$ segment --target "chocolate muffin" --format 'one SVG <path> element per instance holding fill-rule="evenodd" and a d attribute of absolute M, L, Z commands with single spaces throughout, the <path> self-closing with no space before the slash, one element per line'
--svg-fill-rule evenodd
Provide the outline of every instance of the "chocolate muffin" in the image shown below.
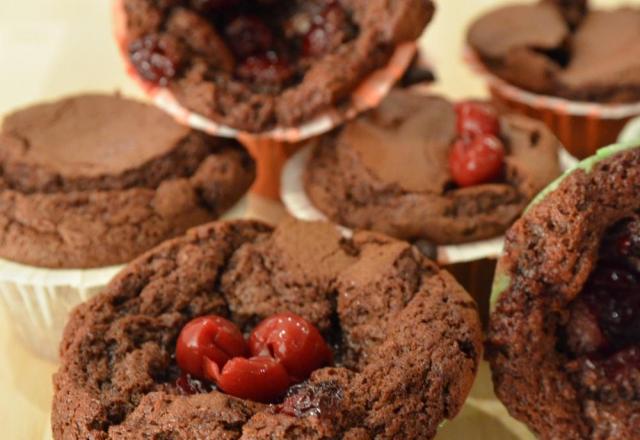
<path fill-rule="evenodd" d="M 117 96 L 101 95 L 81 95 L 19 110 L 5 118 L 0 135 L 0 257 L 28 265 L 52 268 L 92 268 L 125 263 L 164 240 L 184 233 L 188 228 L 217 218 L 246 192 L 254 179 L 254 165 L 249 156 L 233 141 L 216 139 L 180 126 L 162 112 L 153 107 Z"/>
<path fill-rule="evenodd" d="M 289 220 L 274 229 L 252 220 L 214 223 L 191 230 L 183 237 L 171 240 L 137 259 L 115 278 L 103 293 L 76 309 L 68 325 L 61 346 L 61 367 L 56 375 L 52 419 L 54 438 L 139 438 L 317 439 L 338 438 L 352 439 L 433 438 L 442 419 L 455 417 L 470 390 L 482 351 L 480 327 L 474 302 L 458 284 L 409 244 L 370 232 L 358 232 L 350 239 L 343 238 L 329 223 L 304 223 Z M 237 398 L 196 381 L 185 385 L 173 354 L 180 329 L 193 318 L 213 314 L 227 317 L 246 332 L 262 318 L 285 311 L 296 313 L 311 322 L 333 346 L 335 365 L 316 370 L 309 380 L 291 388 L 285 398 L 267 405 Z"/>
<path fill-rule="evenodd" d="M 455 105 L 442 97 L 418 95 L 398 90 L 392 92 L 381 106 L 319 140 L 308 163 L 304 177 L 305 189 L 313 204 L 333 221 L 345 226 L 379 231 L 402 239 L 425 240 L 437 244 L 464 243 L 500 235 L 511 225 L 534 196 L 560 173 L 558 158 L 559 143 L 542 123 L 517 115 L 497 115 L 492 107 L 485 103 L 467 102 Z M 471 133 L 482 129 L 494 132 L 490 135 Z"/>
<path fill-rule="evenodd" d="M 386 64 L 398 43 L 416 40 L 433 15 L 434 7 L 430 0 L 305 0 L 286 1 L 275 0 L 123 0 L 126 16 L 126 44 L 129 58 L 143 80 L 169 88 L 183 106 L 217 122 L 245 131 L 258 132 L 279 126 L 295 126 L 344 101 L 369 73 Z"/>
<path fill-rule="evenodd" d="M 640 213 L 640 147 L 619 146 L 602 150 L 598 156 L 584 162 L 550 189 L 508 232 L 504 256 L 498 265 L 493 299 L 495 308 L 492 314 L 488 344 L 488 353 L 497 394 L 513 415 L 524 422 L 542 438 L 632 439 L 640 436 Z"/>
<path fill-rule="evenodd" d="M 606 10 L 591 9 L 586 1 L 543 0 L 536 3 L 517 3 L 494 10 L 476 20 L 469 29 L 468 42 L 492 72 L 510 83 L 536 93 L 561 97 L 572 100 L 606 103 L 627 103 L 640 101 L 640 47 L 637 43 L 640 38 L 640 8 L 628 7 Z"/>

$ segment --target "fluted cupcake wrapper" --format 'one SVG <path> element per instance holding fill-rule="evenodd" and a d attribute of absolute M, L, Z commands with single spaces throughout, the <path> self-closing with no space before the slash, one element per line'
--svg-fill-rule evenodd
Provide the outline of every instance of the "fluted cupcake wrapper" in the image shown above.
<path fill-rule="evenodd" d="M 484 79 L 494 100 L 499 104 L 515 111 L 545 122 L 572 155 L 579 158 L 584 158 L 593 154 L 600 148 L 616 142 L 618 136 L 630 119 L 640 115 L 640 102 L 627 104 L 609 104 L 573 101 L 556 97 L 536 94 L 510 84 L 492 73 L 484 64 L 476 52 L 468 46 L 464 53 L 464 59 L 473 71 Z"/>
<path fill-rule="evenodd" d="M 637 117 L 628 122 L 618 138 L 618 142 L 623 142 L 621 143 L 640 141 L 640 117 Z"/>
<path fill-rule="evenodd" d="M 0 303 L 4 306 L 18 336 L 38 356 L 54 361 L 58 360 L 58 347 L 69 315 L 73 308 L 100 292 L 125 265 L 120 265 L 91 269 L 50 269 L 15 263 L 4 259 L 0 259 Z M 246 201 L 245 196 L 222 217 L 225 218 L 235 218 L 244 216 Z"/>

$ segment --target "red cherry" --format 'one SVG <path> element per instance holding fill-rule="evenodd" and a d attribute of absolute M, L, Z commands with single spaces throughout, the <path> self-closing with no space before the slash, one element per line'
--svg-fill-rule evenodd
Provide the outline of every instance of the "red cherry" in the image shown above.
<path fill-rule="evenodd" d="M 505 152 L 502 142 L 494 136 L 485 134 L 470 138 L 460 138 L 454 144 L 449 156 L 449 163 L 452 176 L 455 181 L 459 186 L 464 187 L 476 185 L 493 181 L 499 178 L 502 171 Z"/>
<path fill-rule="evenodd" d="M 305 380 L 317 369 L 331 364 L 333 360 L 333 354 L 320 333 L 314 326 L 303 318 L 290 312 L 286 312 L 271 317 L 261 322 L 253 331 L 249 340 L 249 347 L 253 356 L 271 356 L 280 361 L 288 372 L 296 382 Z"/>
<path fill-rule="evenodd" d="M 288 373 L 280 362 L 272 357 L 264 356 L 248 358 L 237 357 L 227 362 L 221 372 L 216 362 L 207 362 L 205 374 L 212 380 L 216 381 L 218 387 L 225 392 L 236 397 L 266 403 L 273 402 L 284 395 L 291 383 Z"/>
<path fill-rule="evenodd" d="M 263 21 L 256 17 L 252 16 L 239 16 L 230 22 L 225 29 L 225 34 L 230 45 L 234 53 L 239 57 L 244 58 L 255 53 L 269 50 L 273 45 L 273 35 L 270 29 Z"/>
<path fill-rule="evenodd" d="M 197 318 L 189 322 L 182 330 L 178 338 L 176 346 L 176 359 L 179 366 L 183 371 L 197 378 L 207 378 L 204 369 L 206 361 L 213 362 L 221 369 L 232 358 L 239 356 L 245 356 L 248 352 L 246 343 L 241 332 L 235 324 L 219 316 L 207 316 Z"/>
<path fill-rule="evenodd" d="M 455 108 L 457 115 L 457 130 L 460 135 L 465 137 L 470 136 L 472 137 L 481 134 L 488 134 L 496 136 L 500 133 L 500 123 L 496 111 L 488 104 L 475 101 L 463 101 L 456 104 Z"/>

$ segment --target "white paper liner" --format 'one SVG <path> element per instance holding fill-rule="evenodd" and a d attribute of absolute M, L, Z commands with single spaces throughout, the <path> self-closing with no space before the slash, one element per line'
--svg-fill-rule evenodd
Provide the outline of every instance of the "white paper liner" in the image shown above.
<path fill-rule="evenodd" d="M 47 269 L 15 263 L 0 258 L 0 300 L 4 305 L 19 337 L 39 356 L 55 361 L 58 357 L 58 346 L 70 312 L 73 308 L 101 291 L 125 265 L 121 265 L 92 269 Z M 242 218 L 247 208 L 247 198 L 243 197 L 221 217 L 223 219 Z"/>
<path fill-rule="evenodd" d="M 629 142 L 640 141 L 640 117 L 630 120 L 619 136 L 618 141 L 624 143 Z"/>
<path fill-rule="evenodd" d="M 466 47 L 463 55 L 464 59 L 475 73 L 481 76 L 492 86 L 499 89 L 502 94 L 515 101 L 521 102 L 535 108 L 549 109 L 562 114 L 596 117 L 600 119 L 624 119 L 633 116 L 640 115 L 640 102 L 627 104 L 609 104 L 573 101 L 552 96 L 536 94 L 513 85 L 500 78 L 487 69 L 475 51 L 470 47 Z"/>
<path fill-rule="evenodd" d="M 183 107 L 169 89 L 151 84 L 142 79 L 130 62 L 126 46 L 126 14 L 124 10 L 123 0 L 113 0 L 113 23 L 114 35 L 128 74 L 143 90 L 156 105 L 170 114 L 180 122 L 215 136 L 234 138 L 262 137 L 287 142 L 299 142 L 327 132 L 364 111 L 377 106 L 401 77 L 410 65 L 417 50 L 417 44 L 413 41 L 401 43 L 396 48 L 387 65 L 373 72 L 363 80 L 346 101 L 295 127 L 278 127 L 262 133 L 245 132 L 216 122 Z"/>
<path fill-rule="evenodd" d="M 310 221 L 326 221 L 330 220 L 316 207 L 306 193 L 304 186 L 304 173 L 315 143 L 311 141 L 285 163 L 282 176 L 281 198 L 288 212 L 298 219 Z M 504 242 L 504 236 L 463 244 L 437 246 L 437 260 L 440 265 L 471 262 L 485 258 L 492 259 L 497 259 L 501 254 Z M 559 159 L 563 172 L 579 162 L 569 154 L 563 148 L 559 153 Z M 340 226 L 344 233 L 351 234 L 351 230 L 345 226 Z"/>

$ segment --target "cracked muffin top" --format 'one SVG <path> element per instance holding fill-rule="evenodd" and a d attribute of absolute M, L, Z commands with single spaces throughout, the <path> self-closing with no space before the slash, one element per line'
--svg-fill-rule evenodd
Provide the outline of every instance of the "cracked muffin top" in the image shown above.
<path fill-rule="evenodd" d="M 504 256 L 498 264 L 493 298 L 494 304 L 488 340 L 488 353 L 497 394 L 513 415 L 524 422 L 542 438 L 571 438 L 620 440 L 640 437 L 640 329 L 640 148 L 623 146 L 601 150 L 598 156 L 588 160 L 552 187 L 508 232 Z"/>
<path fill-rule="evenodd" d="M 378 107 L 340 129 L 320 138 L 307 165 L 304 178 L 305 189 L 314 205 L 333 221 L 345 226 L 379 231 L 402 239 L 425 240 L 437 244 L 457 244 L 498 236 L 508 228 L 537 193 L 560 174 L 558 158 L 559 143 L 542 122 L 515 115 L 499 115 L 490 104 L 470 101 L 455 104 L 441 97 L 414 94 L 396 89 Z"/>
<path fill-rule="evenodd" d="M 632 103 L 640 100 L 640 45 L 636 44 L 640 36 L 640 8 L 630 6 L 603 10 L 591 8 L 587 0 L 542 0 L 535 3 L 514 3 L 489 12 L 478 19 L 469 27 L 468 42 L 480 57 L 488 69 L 508 82 L 533 92 L 580 101 L 611 103 Z"/>
<path fill-rule="evenodd" d="M 11 261 L 50 268 L 86 268 L 126 263 L 166 239 L 184 233 L 188 228 L 214 219 L 235 203 L 248 189 L 254 178 L 253 160 L 233 141 L 216 139 L 180 126 L 162 112 L 149 105 L 111 95 L 81 95 L 23 109 L 6 116 L 0 134 L 0 256 Z"/>
<path fill-rule="evenodd" d="M 474 302 L 449 274 L 441 270 L 409 244 L 370 232 L 358 232 L 350 239 L 343 238 L 332 224 L 287 221 L 275 229 L 253 221 L 220 222 L 198 227 L 138 258 L 119 274 L 101 294 L 76 309 L 66 329 L 61 348 L 61 367 L 56 375 L 52 425 L 55 438 L 153 438 L 312 439 L 340 438 L 351 439 L 432 438 L 443 419 L 457 415 L 472 385 L 482 350 L 480 325 Z M 214 315 L 227 318 L 246 335 L 264 318 L 283 312 L 298 314 L 314 326 L 331 347 L 333 363 L 315 370 L 309 379 L 290 388 L 280 399 L 267 404 L 234 397 L 209 384 L 193 381 L 186 384 L 174 353 L 181 329 L 195 318 Z"/>
<path fill-rule="evenodd" d="M 387 63 L 397 44 L 417 39 L 431 18 L 435 6 L 428 0 L 123 0 L 126 17 L 126 48 L 131 62 L 143 80 L 169 88 L 183 106 L 217 122 L 245 131 L 258 132 L 279 126 L 290 127 L 298 125 L 344 101 L 369 73 Z"/>

